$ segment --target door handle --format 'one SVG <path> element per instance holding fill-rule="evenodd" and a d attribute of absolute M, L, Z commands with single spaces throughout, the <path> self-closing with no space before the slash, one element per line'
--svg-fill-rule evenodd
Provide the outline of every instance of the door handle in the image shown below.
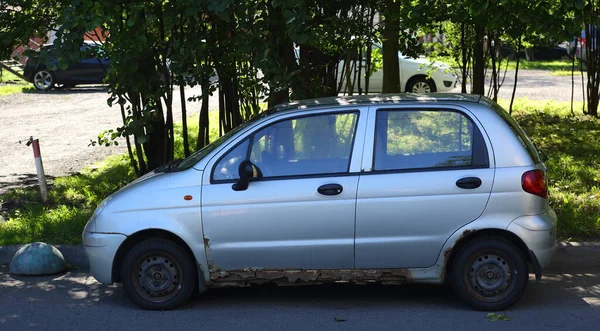
<path fill-rule="evenodd" d="M 338 195 L 342 193 L 343 189 L 343 187 L 339 184 L 327 184 L 320 186 L 317 190 L 321 195 L 325 195 L 329 196 Z"/>
<path fill-rule="evenodd" d="M 456 186 L 460 188 L 467 189 L 475 189 L 481 186 L 482 182 L 480 178 L 476 177 L 467 177 L 459 179 L 456 183 Z"/>

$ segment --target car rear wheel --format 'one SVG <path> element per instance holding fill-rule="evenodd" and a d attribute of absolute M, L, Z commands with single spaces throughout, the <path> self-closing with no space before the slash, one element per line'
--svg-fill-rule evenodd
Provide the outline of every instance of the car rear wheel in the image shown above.
<path fill-rule="evenodd" d="M 33 83 L 36 89 L 44 91 L 49 90 L 54 86 L 55 82 L 55 78 L 52 72 L 45 70 L 38 70 L 34 75 L 33 79 Z"/>
<path fill-rule="evenodd" d="M 121 280 L 125 291 L 131 300 L 142 308 L 150 310 L 169 310 L 177 307 L 189 299 L 195 288 L 197 277 L 197 271 L 192 258 L 185 249 L 170 240 L 159 238 L 153 238 L 141 242 L 136 245 L 128 252 L 123 261 L 121 269 Z"/>
<path fill-rule="evenodd" d="M 524 292 L 528 281 L 528 267 L 525 256 L 514 244 L 501 238 L 487 237 L 470 243 L 460 251 L 452 267 L 451 281 L 454 289 L 460 298 L 477 310 L 496 311 L 503 310 L 511 306 L 518 301 Z"/>
<path fill-rule="evenodd" d="M 436 90 L 435 85 L 431 79 L 427 79 L 424 77 L 418 77 L 411 79 L 411 80 L 407 85 L 406 91 L 410 93 L 429 93 L 436 92 Z"/>

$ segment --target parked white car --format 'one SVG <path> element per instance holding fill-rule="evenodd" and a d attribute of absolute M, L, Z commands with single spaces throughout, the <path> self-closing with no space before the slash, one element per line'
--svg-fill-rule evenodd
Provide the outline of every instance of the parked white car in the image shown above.
<path fill-rule="evenodd" d="M 399 52 L 398 55 L 399 59 L 400 85 L 401 92 L 416 93 L 446 92 L 451 90 L 456 86 L 457 80 L 457 76 L 454 70 L 449 66 L 443 63 L 432 61 L 426 58 L 414 58 L 406 56 Z M 383 68 L 374 72 L 369 80 L 369 93 L 381 93 L 383 80 Z M 365 71 L 366 67 L 364 63 L 361 72 L 361 80 L 360 84 L 363 92 L 365 88 Z M 341 92 L 347 91 L 346 84 L 346 73 L 343 78 L 338 74 L 338 80 L 343 80 Z M 358 77 L 358 71 L 357 66 L 352 63 L 351 79 L 355 73 Z M 345 60 L 341 60 L 338 71 L 339 69 L 340 73 L 345 64 Z M 358 92 L 358 82 L 354 82 L 354 92 Z"/>
<path fill-rule="evenodd" d="M 549 206 L 544 158 L 518 125 L 499 105 L 484 97 L 458 94 L 402 94 L 316 99 L 282 105 L 262 113 L 180 162 L 154 170 L 102 201 L 83 231 L 83 242 L 93 276 L 104 285 L 120 281 L 131 300 L 145 309 L 173 309 L 187 300 L 194 291 L 202 292 L 210 288 L 270 283 L 292 285 L 337 282 L 400 284 L 410 282 L 451 284 L 460 298 L 478 310 L 505 310 L 524 294 L 531 269 L 539 280 L 556 249 L 556 215 Z"/>

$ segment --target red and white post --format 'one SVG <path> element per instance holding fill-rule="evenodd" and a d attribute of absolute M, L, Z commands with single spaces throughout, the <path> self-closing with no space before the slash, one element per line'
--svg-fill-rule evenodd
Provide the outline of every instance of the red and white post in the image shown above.
<path fill-rule="evenodd" d="M 40 150 L 39 139 L 34 139 L 31 136 L 30 141 L 32 144 L 35 162 L 40 190 L 43 203 L 47 203 L 48 199 L 48 192 L 45 174 L 44 172 L 42 159 Z"/>

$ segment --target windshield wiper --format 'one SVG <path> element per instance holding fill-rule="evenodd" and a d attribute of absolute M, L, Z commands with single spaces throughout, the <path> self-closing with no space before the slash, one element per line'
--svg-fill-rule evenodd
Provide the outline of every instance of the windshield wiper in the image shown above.
<path fill-rule="evenodd" d="M 184 159 L 175 159 L 164 165 L 159 167 L 155 170 L 155 173 L 166 172 L 170 172 Z"/>

